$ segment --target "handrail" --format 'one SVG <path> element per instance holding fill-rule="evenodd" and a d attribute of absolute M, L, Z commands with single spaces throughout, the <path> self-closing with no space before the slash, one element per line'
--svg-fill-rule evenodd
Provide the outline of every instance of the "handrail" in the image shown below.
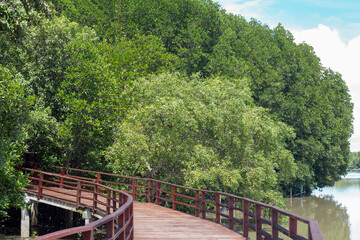
<path fill-rule="evenodd" d="M 132 188 L 124 191 L 131 194 L 134 200 L 145 198 L 147 202 L 152 202 L 158 205 L 172 203 L 172 209 L 177 210 L 181 210 L 177 205 L 181 205 L 185 208 L 190 208 L 196 217 L 200 217 L 206 220 L 206 214 L 211 213 L 215 214 L 215 223 L 222 224 L 220 219 L 227 219 L 226 227 L 232 230 L 235 230 L 235 225 L 242 227 L 243 231 L 242 235 L 247 238 L 249 237 L 249 229 L 256 231 L 257 239 L 279 239 L 279 232 L 293 239 L 323 240 L 317 221 L 313 220 L 285 210 L 278 207 L 231 194 L 221 192 L 197 189 L 169 183 L 149 178 L 144 178 L 132 177 L 115 174 L 71 168 L 55 167 L 60 169 L 63 176 L 79 177 L 79 173 L 75 176 L 71 175 L 72 172 L 92 174 L 96 175 L 96 179 L 92 179 L 98 183 L 117 185 L 123 188 Z M 307 239 L 303 236 L 298 235 L 298 222 L 302 222 L 308 225 L 308 230 Z M 280 215 L 289 219 L 289 227 L 285 228 L 279 224 Z M 262 223 L 271 226 L 271 233 L 266 232 L 262 227 Z M 235 217 L 235 211 L 242 212 L 244 219 L 239 219 Z M 262 214 L 267 211 L 271 215 L 271 219 L 267 219 Z M 118 180 L 121 179 L 126 179 L 131 182 L 126 183 Z M 105 180 L 106 176 L 108 178 L 116 178 L 116 180 Z M 228 214 L 223 213 L 221 209 L 227 209 Z M 250 223 L 252 219 L 256 224 Z M 137 184 L 140 182 L 144 182 L 144 184 Z"/>
<path fill-rule="evenodd" d="M 106 239 L 120 239 L 122 240 L 133 239 L 134 235 L 133 202 L 132 196 L 122 191 L 114 189 L 98 183 L 62 175 L 64 174 L 51 173 L 29 168 L 22 168 L 22 170 L 28 172 L 29 174 L 28 178 L 36 185 L 31 185 L 33 188 L 29 188 L 25 191 L 36 195 L 38 199 L 48 196 L 44 192 L 44 190 L 55 192 L 59 192 L 75 199 L 77 209 L 80 207 L 89 208 L 94 212 L 98 212 L 104 215 L 104 217 L 87 225 L 83 226 L 66 229 L 40 236 L 36 238 L 37 240 L 56 239 L 78 233 L 82 233 L 82 238 L 88 240 L 94 239 L 95 228 L 98 228 L 99 226 L 106 225 Z M 82 203 L 82 199 L 92 200 L 92 207 Z M 59 191 L 59 188 L 67 189 L 73 191 Z M 104 206 L 105 210 L 98 207 L 98 204 Z M 36 187 L 36 192 L 32 189 Z M 101 190 L 106 193 L 108 194 L 103 194 Z M 87 195 L 81 193 L 87 193 Z"/>
<path fill-rule="evenodd" d="M 141 200 L 154 203 L 157 205 L 172 205 L 172 209 L 181 211 L 185 209 L 189 210 L 197 217 L 205 219 L 208 213 L 214 214 L 216 223 L 221 224 L 232 230 L 242 227 L 242 235 L 247 238 L 249 237 L 249 230 L 252 229 L 256 232 L 256 239 L 279 239 L 279 232 L 293 239 L 323 240 L 317 221 L 309 219 L 294 213 L 289 212 L 281 208 L 242 197 L 231 194 L 221 192 L 197 189 L 169 183 L 149 178 L 142 178 L 125 176 L 116 174 L 53 166 L 60 170 L 60 183 L 65 184 L 69 178 L 81 181 L 91 182 L 94 184 L 101 184 L 102 189 L 107 185 L 116 186 L 123 189 L 122 191 L 131 195 L 134 200 Z M 298 235 L 298 221 L 307 224 L 308 228 L 307 237 Z M 281 226 L 279 222 L 280 214 L 289 220 L 289 224 L 288 228 Z M 261 225 L 266 224 L 271 227 L 271 233 L 265 231 Z M 235 212 L 242 212 L 243 219 L 239 219 L 235 217 Z M 271 215 L 270 219 L 264 218 L 263 214 Z M 226 219 L 226 226 L 221 220 Z M 84 176 L 87 174 L 92 176 Z M 226 212 L 222 211 L 226 208 Z"/>

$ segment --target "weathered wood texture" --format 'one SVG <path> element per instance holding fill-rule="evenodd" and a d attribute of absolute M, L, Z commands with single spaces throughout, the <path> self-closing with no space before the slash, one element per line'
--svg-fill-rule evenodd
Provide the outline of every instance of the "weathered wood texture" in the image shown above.
<path fill-rule="evenodd" d="M 150 203 L 145 203 L 135 202 L 134 205 L 135 240 L 152 239 L 219 239 L 245 239 L 240 235 L 216 223 L 189 215 L 184 213 Z"/>

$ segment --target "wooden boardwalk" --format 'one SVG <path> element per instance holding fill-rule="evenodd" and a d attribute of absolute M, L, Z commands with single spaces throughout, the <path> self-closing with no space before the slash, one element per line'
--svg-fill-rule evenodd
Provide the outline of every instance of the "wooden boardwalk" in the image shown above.
<path fill-rule="evenodd" d="M 220 239 L 246 239 L 238 234 L 218 224 L 177 211 L 176 211 L 150 203 L 146 203 L 134 202 L 134 214 L 135 236 L 135 240 L 150 239 L 213 239 L 211 240 Z"/>
<path fill-rule="evenodd" d="M 245 238 L 233 231 L 225 227 L 210 221 L 164 207 L 149 203 L 134 202 L 134 239 L 138 240 L 147 239 L 169 240 L 174 239 L 207 239 L 211 240 L 220 239 L 227 239 L 240 240 Z M 48 190 L 43 190 L 42 194 L 45 198 L 68 204 L 75 204 L 76 198 L 68 195 L 68 193 L 76 194 L 76 190 L 72 190 L 57 188 L 52 188 Z M 35 197 L 37 193 L 37 185 L 30 185 L 27 189 L 27 193 Z M 91 200 L 86 200 L 81 203 L 91 208 L 92 204 Z M 93 198 L 91 193 L 83 193 L 83 195 L 88 195 L 89 198 Z M 101 208 L 106 208 L 103 206 L 98 206 Z M 59 192 L 51 191 L 54 190 Z"/>

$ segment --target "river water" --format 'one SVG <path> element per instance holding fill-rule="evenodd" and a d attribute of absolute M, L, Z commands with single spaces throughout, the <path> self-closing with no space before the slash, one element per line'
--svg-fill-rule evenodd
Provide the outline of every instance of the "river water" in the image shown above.
<path fill-rule="evenodd" d="M 300 198 L 296 198 L 288 199 L 287 204 L 289 211 L 297 213 L 301 215 L 318 221 L 320 229 L 325 240 L 360 240 L 360 173 L 353 173 L 351 172 L 339 181 L 332 187 L 327 187 L 321 190 L 317 190 L 313 192 L 312 196 Z"/>

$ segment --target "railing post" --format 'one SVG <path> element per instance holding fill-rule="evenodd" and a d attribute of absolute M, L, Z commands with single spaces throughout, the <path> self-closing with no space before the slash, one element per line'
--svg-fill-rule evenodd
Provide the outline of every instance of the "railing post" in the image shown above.
<path fill-rule="evenodd" d="M 216 223 L 220 224 L 218 223 L 220 223 L 220 194 L 218 193 L 217 192 L 215 196 L 216 202 L 216 209 L 215 207 L 216 211 Z"/>
<path fill-rule="evenodd" d="M 160 187 L 160 183 L 156 181 L 156 205 L 159 205 L 160 201 L 159 197 Z"/>
<path fill-rule="evenodd" d="M 134 207 L 133 203 L 131 203 L 130 210 L 130 216 L 131 218 L 129 228 L 133 230 L 131 231 L 131 235 L 130 239 L 133 240 L 134 238 L 134 220 L 133 209 L 133 205 Z"/>
<path fill-rule="evenodd" d="M 101 173 L 98 172 L 97 174 L 97 178 L 96 183 L 98 183 L 98 185 L 101 181 Z"/>
<path fill-rule="evenodd" d="M 107 202 L 106 206 L 106 210 L 107 214 L 110 214 L 110 210 L 111 198 L 111 192 L 109 188 L 107 190 L 107 199 L 106 197 L 107 201 L 105 202 Z"/>
<path fill-rule="evenodd" d="M 198 217 L 199 217 L 199 192 L 200 191 L 196 190 L 196 195 L 195 210 L 195 216 Z"/>
<path fill-rule="evenodd" d="M 255 206 L 255 213 L 256 229 L 256 233 L 257 239 L 262 239 L 262 236 L 260 231 L 262 230 L 262 219 L 261 221 L 262 214 L 262 210 L 261 205 L 257 204 Z"/>
<path fill-rule="evenodd" d="M 113 212 L 115 212 L 118 208 L 117 209 L 116 198 L 116 191 L 112 191 L 112 196 L 113 208 Z M 119 207 L 120 209 L 120 206 Z"/>
<path fill-rule="evenodd" d="M 112 219 L 112 220 L 106 223 L 106 237 L 110 239 L 112 239 L 114 236 L 114 219 Z"/>
<path fill-rule="evenodd" d="M 290 216 L 289 225 L 289 237 L 292 237 L 293 234 L 297 234 L 297 220 L 291 217 Z"/>
<path fill-rule="evenodd" d="M 82 182 L 78 181 L 77 188 L 76 203 L 76 209 L 78 209 L 80 205 L 81 191 L 81 186 L 82 188 L 81 183 Z"/>
<path fill-rule="evenodd" d="M 93 200 L 93 211 L 96 211 L 97 205 L 97 199 L 98 189 L 98 185 L 96 184 L 94 184 Z"/>
<path fill-rule="evenodd" d="M 148 183 L 148 195 L 147 196 L 149 204 L 150 203 L 153 201 L 151 201 L 152 189 L 152 182 L 149 178 Z"/>
<path fill-rule="evenodd" d="M 122 214 L 118 216 L 118 226 L 119 228 L 123 228 L 125 227 L 125 212 L 122 213 Z M 125 230 L 124 228 L 123 230 L 123 231 L 120 236 L 120 240 L 124 240 L 126 239 Z"/>
<path fill-rule="evenodd" d="M 244 199 L 243 202 L 243 234 L 245 238 L 248 238 L 248 230 L 249 216 L 248 211 L 249 213 L 249 203 L 248 201 Z"/>
<path fill-rule="evenodd" d="M 82 237 L 83 240 L 93 240 L 94 239 L 93 236 L 93 229 L 89 231 L 83 232 Z"/>
<path fill-rule="evenodd" d="M 233 206 L 234 202 L 234 198 L 230 196 L 229 197 L 229 229 L 233 230 L 234 226 L 233 214 L 234 212 Z"/>
<path fill-rule="evenodd" d="M 172 206 L 173 210 L 176 210 L 177 206 L 176 204 L 177 198 L 177 187 L 175 186 L 173 186 L 173 208 Z"/>
<path fill-rule="evenodd" d="M 64 178 L 62 177 L 60 179 L 60 188 L 63 188 L 63 184 Z M 61 176 L 63 176 L 65 175 L 65 171 L 64 167 L 61 167 Z"/>
<path fill-rule="evenodd" d="M 38 201 L 41 197 L 42 193 L 42 189 L 44 174 L 42 173 L 41 172 L 39 178 L 38 193 Z"/>
<path fill-rule="evenodd" d="M 206 212 L 205 209 L 206 211 L 206 206 L 205 199 L 206 201 L 206 196 L 204 191 L 201 191 L 201 195 L 202 209 L 202 219 L 205 219 L 206 217 Z"/>
<path fill-rule="evenodd" d="M 136 201 L 136 187 L 137 181 L 134 177 L 132 180 L 132 193 L 133 201 Z"/>
<path fill-rule="evenodd" d="M 276 226 L 278 223 L 279 218 L 278 213 L 278 211 L 274 209 L 272 209 L 272 239 L 278 239 L 278 234 L 279 236 L 278 229 Z"/>

